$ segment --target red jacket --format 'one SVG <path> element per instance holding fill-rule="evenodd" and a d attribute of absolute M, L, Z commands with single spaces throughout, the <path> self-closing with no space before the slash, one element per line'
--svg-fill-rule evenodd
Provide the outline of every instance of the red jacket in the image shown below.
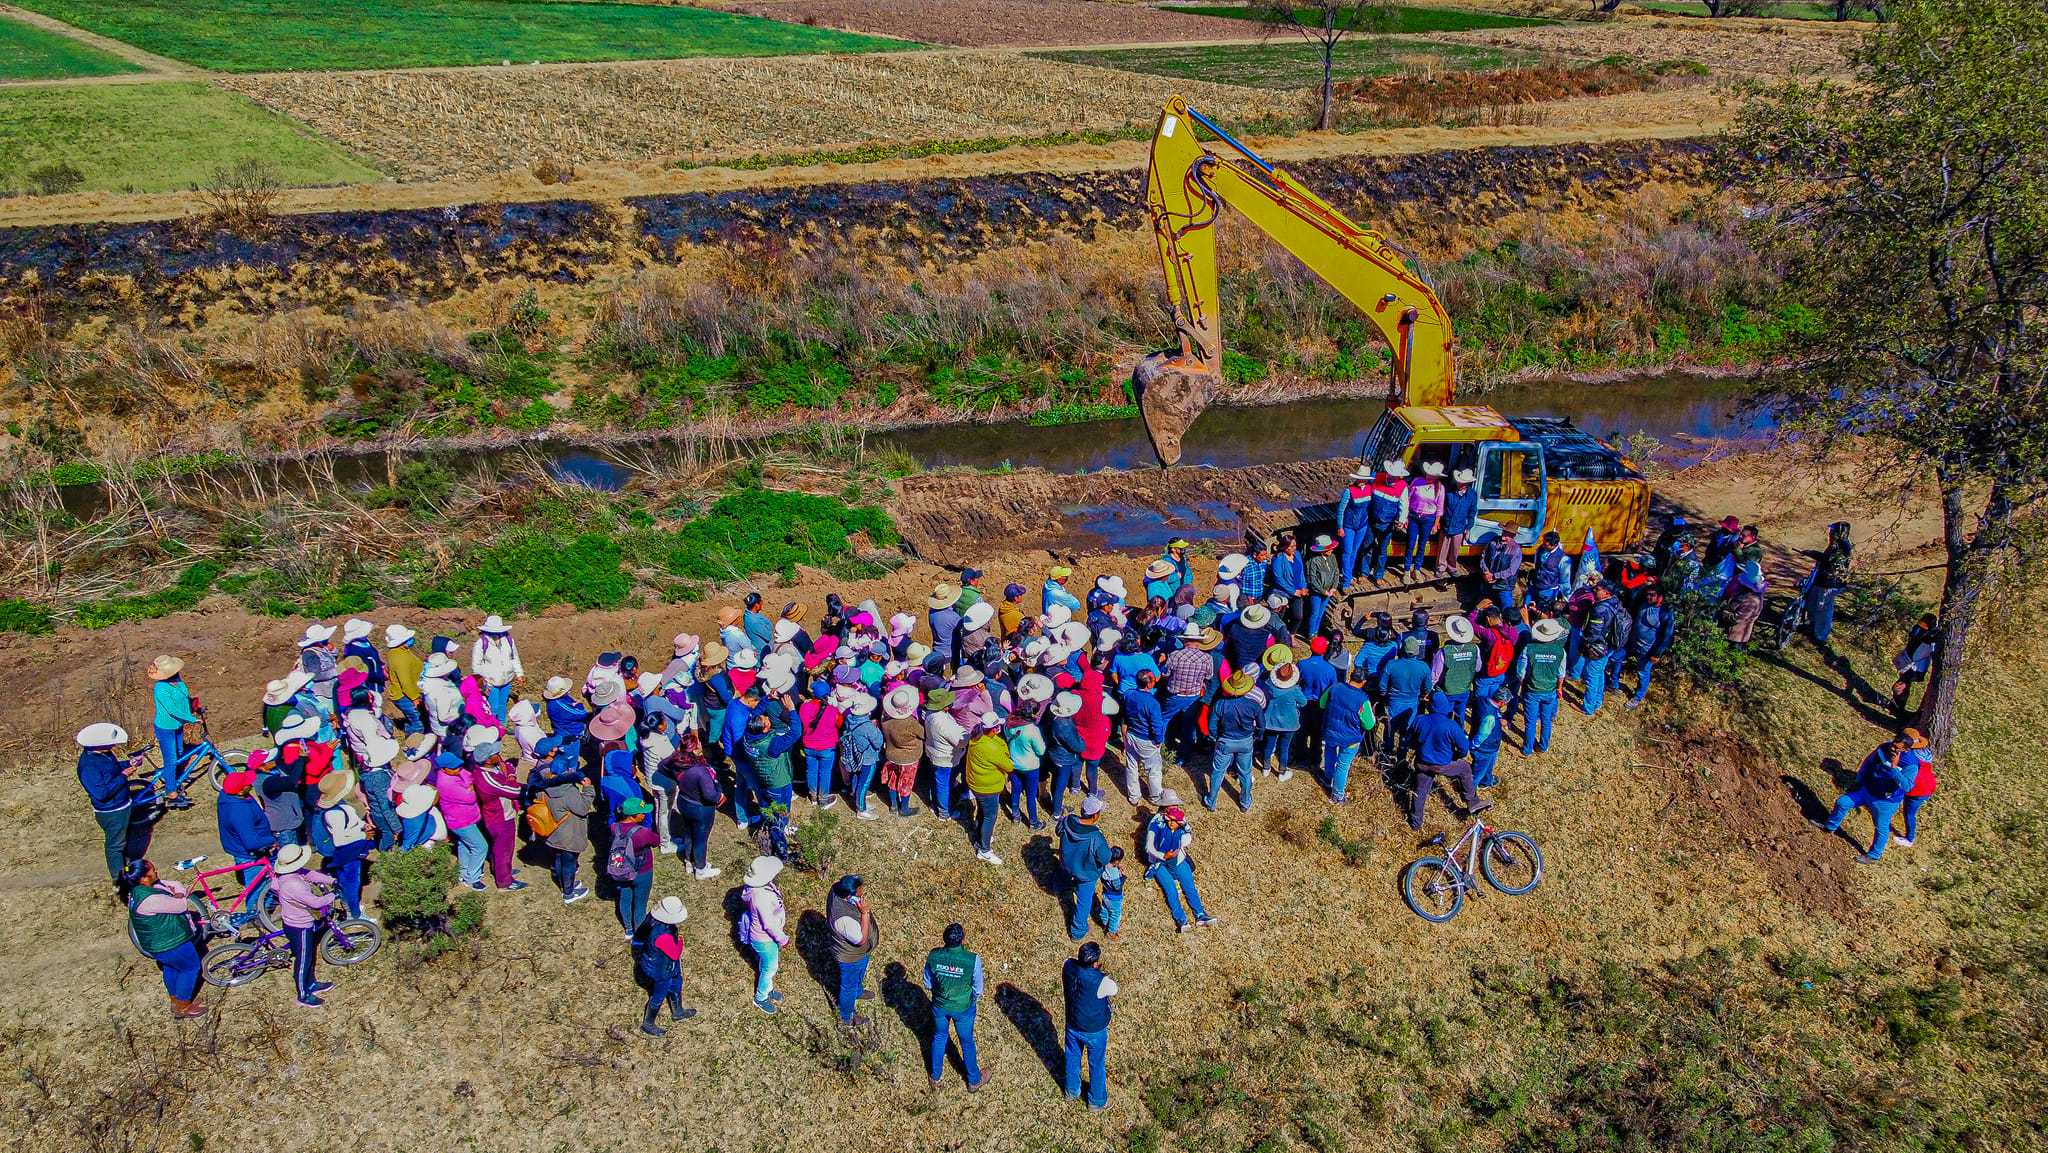
<path fill-rule="evenodd" d="M 1110 732 L 1110 721 L 1102 706 L 1105 692 L 1104 676 L 1101 671 L 1090 667 L 1083 674 L 1080 685 L 1081 707 L 1075 717 L 1076 729 L 1082 739 L 1084 759 L 1097 760 L 1105 756 Z"/>

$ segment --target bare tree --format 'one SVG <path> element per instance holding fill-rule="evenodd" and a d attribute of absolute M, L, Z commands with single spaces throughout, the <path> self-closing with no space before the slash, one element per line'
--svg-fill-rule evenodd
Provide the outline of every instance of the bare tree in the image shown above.
<path fill-rule="evenodd" d="M 1333 80 L 1334 58 L 1339 42 L 1352 33 L 1383 34 L 1395 28 L 1400 10 L 1391 2 L 1376 3 L 1372 0 L 1254 0 L 1250 10 L 1254 18 L 1264 23 L 1266 39 L 1292 31 L 1320 50 L 1323 76 L 1319 97 L 1319 113 L 1316 130 L 1334 129 L 1334 95 Z"/>

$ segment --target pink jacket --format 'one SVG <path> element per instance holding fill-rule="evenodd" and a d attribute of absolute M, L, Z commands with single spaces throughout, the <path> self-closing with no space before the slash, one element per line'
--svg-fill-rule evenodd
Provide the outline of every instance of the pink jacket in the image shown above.
<path fill-rule="evenodd" d="M 474 723 L 502 731 L 505 727 L 504 723 L 493 715 L 487 702 L 484 697 L 482 688 L 477 678 L 472 676 L 462 678 L 459 687 L 468 714 Z"/>
<path fill-rule="evenodd" d="M 809 700 L 799 705 L 798 714 L 803 734 L 800 745 L 807 750 L 821 752 L 837 749 L 843 715 L 837 707 L 815 700 Z"/>
<path fill-rule="evenodd" d="M 472 770 L 465 766 L 454 770 L 441 770 L 435 781 L 441 811 L 451 832 L 478 824 L 483 819 Z"/>
<path fill-rule="evenodd" d="M 325 895 L 314 892 L 313 885 L 334 886 L 335 878 L 326 873 L 308 869 L 303 869 L 296 872 L 277 875 L 272 887 L 280 900 L 282 922 L 287 928 L 306 929 L 319 923 L 322 915 L 337 899 L 332 895 Z"/>
<path fill-rule="evenodd" d="M 502 759 L 495 769 L 490 765 L 478 766 L 474 771 L 474 785 L 484 823 L 495 828 L 507 827 L 515 822 L 517 801 L 521 791 L 514 762 Z"/>
<path fill-rule="evenodd" d="M 1445 492 L 1444 485 L 1432 479 L 1424 479 L 1411 482 L 1408 489 L 1409 510 L 1412 515 L 1421 516 L 1437 516 L 1442 511 Z"/>
<path fill-rule="evenodd" d="M 778 888 L 772 884 L 746 887 L 742 893 L 746 908 L 739 929 L 744 941 L 772 941 L 779 946 L 786 946 L 791 942 L 786 932 L 786 912 Z"/>

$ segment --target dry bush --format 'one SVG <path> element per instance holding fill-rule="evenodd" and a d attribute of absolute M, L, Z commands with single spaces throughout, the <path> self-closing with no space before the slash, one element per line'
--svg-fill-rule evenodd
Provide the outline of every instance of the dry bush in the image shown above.
<path fill-rule="evenodd" d="M 232 164 L 215 167 L 209 187 L 201 195 L 209 210 L 207 216 L 208 222 L 240 234 L 260 234 L 275 227 L 278 205 L 283 195 L 283 184 L 276 170 L 269 163 L 253 158 L 245 158 Z"/>

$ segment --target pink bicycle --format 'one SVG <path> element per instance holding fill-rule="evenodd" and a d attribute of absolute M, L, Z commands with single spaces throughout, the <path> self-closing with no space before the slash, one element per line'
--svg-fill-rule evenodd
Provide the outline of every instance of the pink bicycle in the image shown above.
<path fill-rule="evenodd" d="M 189 914 L 196 931 L 207 941 L 224 937 L 239 937 L 244 928 L 253 922 L 267 933 L 277 931 L 281 925 L 279 913 L 281 902 L 273 887 L 274 874 L 268 857 L 243 865 L 232 865 L 195 874 L 193 889 L 188 897 Z M 190 872 L 208 859 L 204 854 L 176 862 L 174 871 Z M 132 922 L 128 934 L 138 953 L 143 951 Z M 212 883 L 214 878 L 228 878 L 217 891 Z"/>

